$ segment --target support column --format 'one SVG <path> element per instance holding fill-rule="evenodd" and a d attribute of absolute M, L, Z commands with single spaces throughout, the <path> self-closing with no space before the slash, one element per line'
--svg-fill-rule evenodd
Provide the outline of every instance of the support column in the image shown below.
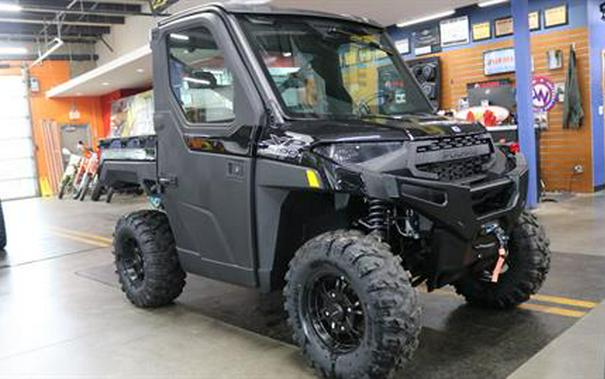
<path fill-rule="evenodd" d="M 528 0 L 511 0 L 511 7 L 514 25 L 514 41 L 516 73 L 516 94 L 518 127 L 519 141 L 521 149 L 527 160 L 529 171 L 529 183 L 527 205 L 530 208 L 535 208 L 538 202 L 537 187 L 537 180 L 538 176 L 537 169 L 536 144 L 533 115 L 532 98 L 532 87 L 531 48 L 529 24 L 528 18 L 529 12 Z"/>

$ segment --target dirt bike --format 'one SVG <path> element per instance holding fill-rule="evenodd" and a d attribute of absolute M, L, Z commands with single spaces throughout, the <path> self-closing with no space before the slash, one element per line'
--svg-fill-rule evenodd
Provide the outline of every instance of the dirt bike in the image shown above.
<path fill-rule="evenodd" d="M 71 153 L 68 149 L 64 148 L 62 151 L 63 155 L 70 157 L 64 171 L 60 184 L 58 195 L 59 200 L 63 198 L 65 194 L 72 193 L 75 189 L 74 185 L 74 180 L 77 172 L 80 166 L 82 160 L 81 156 Z"/>
<path fill-rule="evenodd" d="M 99 151 L 92 151 L 89 158 L 88 157 L 87 164 L 85 170 L 84 175 L 81 182 L 79 192 L 79 200 L 82 201 L 84 200 L 91 186 L 91 183 L 94 183 L 95 180 L 98 181 L 98 177 L 97 174 L 99 166 Z"/>

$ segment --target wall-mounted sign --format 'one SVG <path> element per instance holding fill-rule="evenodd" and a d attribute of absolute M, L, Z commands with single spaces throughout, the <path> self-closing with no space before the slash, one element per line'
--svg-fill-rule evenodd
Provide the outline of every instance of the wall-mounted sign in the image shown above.
<path fill-rule="evenodd" d="M 540 30 L 541 26 L 541 22 L 539 10 L 535 12 L 531 12 L 529 15 L 529 27 L 530 31 Z"/>
<path fill-rule="evenodd" d="M 551 110 L 555 105 L 557 100 L 557 92 L 555 84 L 551 80 L 546 77 L 542 76 L 535 76 L 532 81 L 532 100 L 534 111 L 539 112 L 547 112 Z"/>
<path fill-rule="evenodd" d="M 544 16 L 545 28 L 555 27 L 568 24 L 568 12 L 567 5 L 562 5 L 555 7 L 546 9 L 544 12 Z"/>
<path fill-rule="evenodd" d="M 495 30 L 495 36 L 497 37 L 501 37 L 508 36 L 513 34 L 513 18 L 511 17 L 505 17 L 507 18 L 502 18 L 494 20 Z"/>
<path fill-rule="evenodd" d="M 441 51 L 440 39 L 439 26 L 434 26 L 436 27 L 427 28 L 419 32 L 413 34 L 414 39 L 415 51 L 415 55 L 423 55 L 437 52 Z"/>
<path fill-rule="evenodd" d="M 484 54 L 484 74 L 487 76 L 515 72 L 515 54 L 513 48 L 506 48 L 502 49 L 487 51 Z"/>
<path fill-rule="evenodd" d="M 395 42 L 395 46 L 399 53 L 405 55 L 410 53 L 410 42 L 409 38 L 405 38 Z"/>
<path fill-rule="evenodd" d="M 491 23 L 489 22 L 484 22 L 482 23 L 473 24 L 472 27 L 472 31 L 473 41 L 480 41 L 490 39 L 492 35 L 491 34 Z"/>
<path fill-rule="evenodd" d="M 470 42 L 469 27 L 469 20 L 468 16 L 464 16 L 456 18 L 444 20 L 440 22 L 440 28 L 441 46 L 446 47 L 467 44 Z"/>

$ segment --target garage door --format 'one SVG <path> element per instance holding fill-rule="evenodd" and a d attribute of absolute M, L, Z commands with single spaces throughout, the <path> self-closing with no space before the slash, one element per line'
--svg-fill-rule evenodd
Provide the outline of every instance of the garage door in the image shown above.
<path fill-rule="evenodd" d="M 26 84 L 21 76 L 0 76 L 0 199 L 12 199 L 37 196 L 38 190 L 30 121 Z"/>

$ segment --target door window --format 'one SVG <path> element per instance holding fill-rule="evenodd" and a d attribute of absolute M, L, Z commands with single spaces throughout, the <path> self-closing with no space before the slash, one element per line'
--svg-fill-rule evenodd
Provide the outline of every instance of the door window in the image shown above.
<path fill-rule="evenodd" d="M 170 85 L 174 95 L 189 122 L 198 124 L 211 123 L 227 123 L 234 120 L 234 77 L 226 65 L 224 56 L 217 45 L 211 33 L 207 28 L 200 26 L 168 35 L 168 50 Z"/>

